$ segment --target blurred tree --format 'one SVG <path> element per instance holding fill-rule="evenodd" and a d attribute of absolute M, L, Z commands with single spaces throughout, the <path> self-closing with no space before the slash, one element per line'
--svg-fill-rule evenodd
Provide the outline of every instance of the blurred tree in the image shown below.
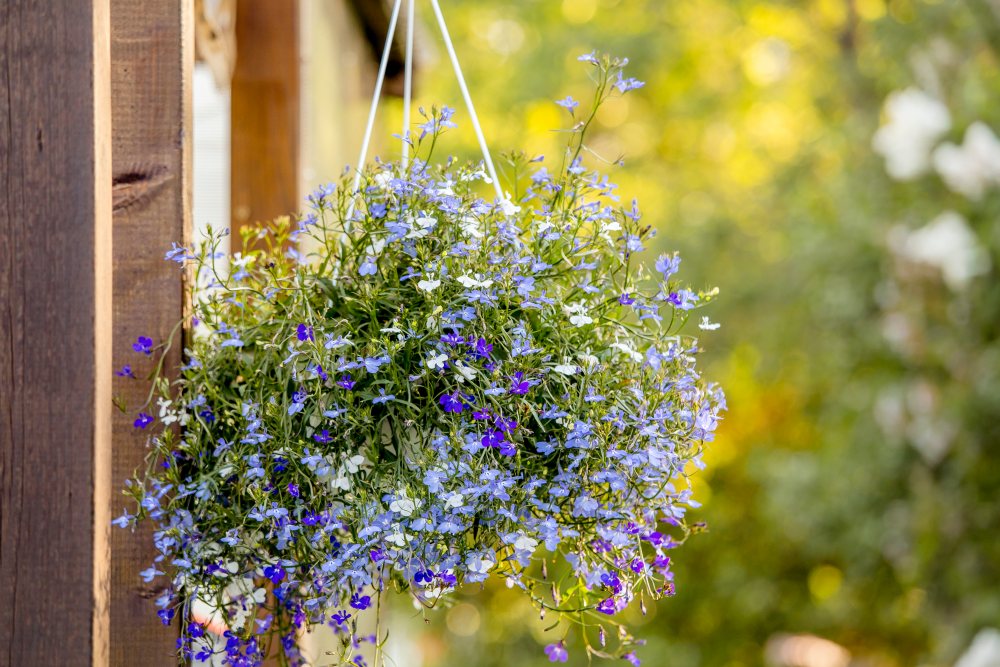
<path fill-rule="evenodd" d="M 1000 624 L 1000 450 L 1000 289 L 994 268 L 1000 265 L 1000 187 L 988 185 L 979 199 L 955 191 L 933 168 L 912 181 L 894 182 L 871 144 L 886 96 L 914 86 L 946 105 L 952 129 L 937 141 L 959 142 L 974 120 L 1000 130 L 1000 65 L 997 51 L 1000 10 L 988 0 L 813 0 L 808 2 L 732 0 L 525 0 L 514 4 L 452 0 L 445 7 L 492 146 L 558 157 L 569 119 L 553 100 L 585 91 L 587 74 L 575 57 L 593 49 L 628 56 L 647 87 L 601 112 L 591 160 L 625 158 L 625 168 L 610 168 L 624 198 L 638 197 L 648 221 L 660 228 L 661 249 L 681 249 L 687 278 L 719 285 L 723 293 L 710 314 L 724 326 L 704 336 L 711 376 L 726 386 L 732 411 L 709 456 L 708 483 L 696 487 L 710 531 L 677 551 L 678 595 L 632 621 L 650 638 L 643 664 L 675 667 L 764 665 L 764 644 L 777 632 L 811 632 L 845 645 L 858 664 L 891 667 L 951 664 L 980 627 Z M 468 597 L 458 608 L 430 616 L 432 629 L 422 640 L 430 665 L 542 665 L 545 622 L 525 623 L 529 613 L 500 590 Z M 950 242 L 914 232 L 948 209 L 967 220 L 978 266 L 962 285 L 948 279 L 948 268 L 910 250 L 924 238 L 932 246 Z M 461 101 L 442 62 L 424 79 L 423 104 Z M 461 115 L 450 149 L 465 157 L 475 157 L 475 139 Z M 570 664 L 587 664 L 580 651 L 571 652 Z"/>

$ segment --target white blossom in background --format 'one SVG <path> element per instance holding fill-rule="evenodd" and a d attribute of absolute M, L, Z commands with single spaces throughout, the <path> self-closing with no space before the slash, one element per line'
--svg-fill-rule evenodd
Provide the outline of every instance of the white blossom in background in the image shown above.
<path fill-rule="evenodd" d="M 964 289 L 971 279 L 986 272 L 989 268 L 989 257 L 963 216 L 953 211 L 945 211 L 921 228 L 911 231 L 896 227 L 891 234 L 890 243 L 894 252 L 905 259 L 937 268 L 948 286 L 957 291 Z"/>
<path fill-rule="evenodd" d="M 917 178 L 930 168 L 930 153 L 935 143 L 951 126 L 950 115 L 947 108 L 939 100 L 916 88 L 891 93 L 883 106 L 887 122 L 876 131 L 872 143 L 873 149 L 885 158 L 887 171 L 892 178 L 903 181 Z"/>
<path fill-rule="evenodd" d="M 985 628 L 978 633 L 973 640 L 971 645 L 956 663 L 954 667 L 1000 667 L 1000 630 L 993 628 Z"/>
<path fill-rule="evenodd" d="M 949 142 L 941 145 L 933 152 L 933 166 L 950 189 L 974 200 L 979 200 L 988 187 L 1000 185 L 1000 141 L 990 127 L 981 122 L 975 122 L 967 128 L 962 145 L 958 146 Z"/>

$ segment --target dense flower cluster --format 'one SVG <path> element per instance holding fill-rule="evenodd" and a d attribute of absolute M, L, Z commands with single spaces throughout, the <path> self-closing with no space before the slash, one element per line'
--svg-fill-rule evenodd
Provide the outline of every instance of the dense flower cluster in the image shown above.
<path fill-rule="evenodd" d="M 584 132 L 601 102 L 642 84 L 621 74 L 624 61 L 585 56 L 597 75 L 594 109 L 576 125 L 562 166 L 551 171 L 538 159 L 511 157 L 507 171 L 513 194 L 490 202 L 479 195 L 491 182 L 481 165 L 431 161 L 436 139 L 453 121 L 448 108 L 429 113 L 410 165 L 378 163 L 366 171 L 357 197 L 346 183 L 313 192 L 308 213 L 247 235 L 245 248 L 223 272 L 217 233 L 195 249 L 177 246 L 167 255 L 196 273 L 190 334 L 180 380 L 155 379 L 154 399 L 136 416 L 135 427 L 152 431 L 149 468 L 127 486 L 138 508 L 116 520 L 122 527 L 149 519 L 160 556 L 142 576 L 170 580 L 158 603 L 164 623 L 181 618 L 180 654 L 186 658 L 224 657 L 226 665 L 252 665 L 275 653 L 287 664 L 306 664 L 296 645 L 297 633 L 310 624 L 326 623 L 344 635 L 342 661 L 363 664 L 358 644 L 373 642 L 377 662 L 382 636 L 360 637 L 356 619 L 393 587 L 430 608 L 457 587 L 499 577 L 524 591 L 539 608 L 579 620 L 589 654 L 637 661 L 632 637 L 613 620 L 630 602 L 673 594 L 670 551 L 689 534 L 684 508 L 694 503 L 686 479 L 699 465 L 703 443 L 711 439 L 725 401 L 719 388 L 703 381 L 695 369 L 696 340 L 679 332 L 691 312 L 712 297 L 677 283 L 678 255 L 662 255 L 649 272 L 637 259 L 652 234 L 634 203 L 622 206 L 606 176 L 588 170 L 581 159 Z M 552 661 L 567 660 L 567 643 L 558 639 L 544 650 Z M 140 337 L 136 363 L 165 346 Z M 604 648 L 605 624 L 615 627 L 616 650 Z M 558 103 L 573 115 L 578 104 L 568 98 Z"/>

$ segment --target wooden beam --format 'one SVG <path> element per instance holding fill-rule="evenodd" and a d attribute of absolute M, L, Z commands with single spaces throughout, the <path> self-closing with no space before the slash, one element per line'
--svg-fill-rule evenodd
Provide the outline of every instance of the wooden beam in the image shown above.
<path fill-rule="evenodd" d="M 235 252 L 241 248 L 240 230 L 258 221 L 265 221 L 296 211 L 300 206 L 299 177 L 300 77 L 299 52 L 299 0 L 238 0 L 236 14 L 236 62 L 231 91 L 231 177 L 232 247 Z"/>
<path fill-rule="evenodd" d="M 114 199 L 114 368 L 130 363 L 140 377 L 147 373 L 152 362 L 131 350 L 131 342 L 141 335 L 150 337 L 158 344 L 165 341 L 184 314 L 182 273 L 176 264 L 163 259 L 172 242 L 187 243 L 191 236 L 192 116 L 192 72 L 194 55 L 193 0 L 111 0 L 111 26 Z M 138 573 L 151 565 L 155 554 L 149 525 L 144 525 L 135 534 L 115 527 L 111 542 L 111 665 L 176 665 L 175 651 L 176 629 L 160 624 L 153 601 L 162 587 L 143 583 Z M 115 392 L 130 409 L 125 413 L 115 410 L 112 477 L 116 490 L 144 464 L 146 432 L 132 427 L 136 412 L 147 396 L 148 383 L 116 376 Z M 176 369 L 182 356 L 181 331 L 177 333 L 165 362 L 166 369 Z M 111 510 L 117 517 L 127 505 L 117 492 L 111 500 Z"/>
<path fill-rule="evenodd" d="M 108 562 L 111 424 L 111 185 L 109 37 L 108 0 L 5 0 L 0 23 L 0 361 L 0 601 L 0 665 L 108 664 Z"/>

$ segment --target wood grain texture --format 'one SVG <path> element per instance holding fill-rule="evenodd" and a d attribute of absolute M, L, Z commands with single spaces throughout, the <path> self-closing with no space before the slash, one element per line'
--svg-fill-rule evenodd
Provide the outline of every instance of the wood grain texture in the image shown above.
<path fill-rule="evenodd" d="M 0 666 L 107 664 L 107 519 L 105 501 L 109 492 L 111 393 L 105 365 L 110 363 L 111 233 L 108 41 L 108 0 L 5 0 L 0 10 L 0 479 Z"/>
<path fill-rule="evenodd" d="M 300 206 L 299 179 L 300 91 L 299 38 L 299 0 L 239 0 L 236 13 L 236 61 L 231 90 L 231 179 L 232 245 L 234 252 L 241 247 L 240 230 L 245 226 L 296 211 Z"/>
<path fill-rule="evenodd" d="M 113 368 L 129 363 L 141 379 L 147 374 L 156 358 L 135 353 L 130 345 L 139 335 L 150 336 L 157 345 L 165 341 L 184 314 L 183 275 L 177 264 L 163 260 L 172 242 L 185 243 L 190 237 L 192 134 L 193 0 L 111 0 L 111 23 L 113 154 L 114 249 Z M 111 536 L 111 665 L 175 665 L 176 626 L 168 628 L 159 623 L 153 601 L 163 584 L 143 584 L 138 572 L 151 565 L 155 553 L 148 525 L 133 533 L 114 527 Z M 129 408 L 125 414 L 115 410 L 114 420 L 111 513 L 117 517 L 130 502 L 118 493 L 123 481 L 143 466 L 148 432 L 135 430 L 132 423 L 149 389 L 146 381 L 115 377 L 115 392 Z M 177 337 L 166 357 L 165 368 L 178 368 L 183 341 Z M 155 405 L 144 409 L 155 416 Z"/>

